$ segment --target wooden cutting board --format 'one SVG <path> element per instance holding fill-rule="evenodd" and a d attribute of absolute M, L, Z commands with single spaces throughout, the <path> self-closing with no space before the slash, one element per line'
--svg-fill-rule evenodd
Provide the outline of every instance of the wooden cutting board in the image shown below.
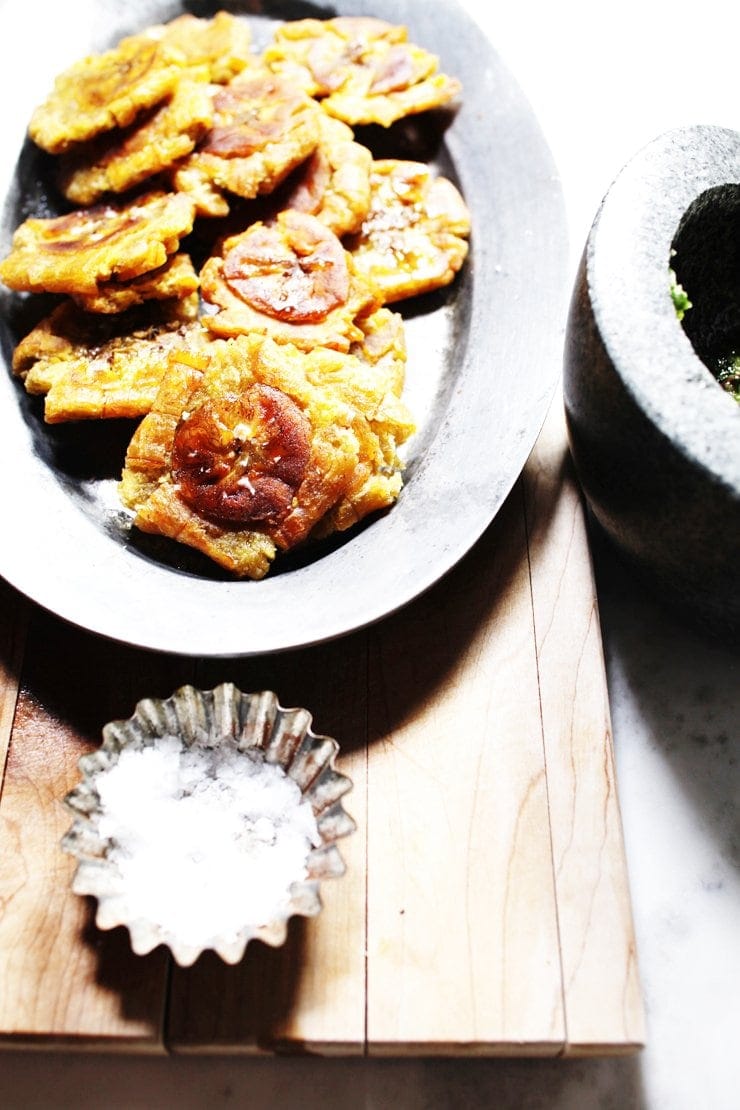
<path fill-rule="evenodd" d="M 556 405 L 520 480 L 491 527 L 465 559 L 426 595 L 378 625 L 332 643 L 278 656 L 227 662 L 157 656 L 116 645 L 70 627 L 5 588 L 0 595 L 0 767 L 5 766 L 0 803 L 0 1042 L 6 1046 L 81 1047 L 150 1052 L 503 1055 L 574 1055 L 629 1052 L 642 1045 L 644 1029 L 616 786 L 599 622 L 582 508 L 570 471 L 560 406 Z M 131 954 L 126 930 L 97 931 L 92 903 L 69 892 L 74 863 L 58 846 L 71 821 L 60 800 L 78 779 L 77 758 L 97 744 L 105 721 L 130 715 L 139 697 L 166 696 L 185 681 L 209 688 L 227 679 L 247 690 L 273 688 L 284 705 L 304 705 L 313 712 L 315 730 L 337 737 L 343 749 L 338 767 L 355 781 L 346 805 L 359 827 L 341 846 L 348 874 L 322 887 L 324 910 L 317 919 L 293 919 L 286 946 L 273 950 L 254 942 L 237 968 L 205 955 L 189 970 L 177 968 L 162 949 L 142 959 Z"/>

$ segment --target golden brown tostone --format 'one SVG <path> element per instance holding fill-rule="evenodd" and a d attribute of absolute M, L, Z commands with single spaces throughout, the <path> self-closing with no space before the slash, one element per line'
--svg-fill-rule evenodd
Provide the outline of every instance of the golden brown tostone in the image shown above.
<path fill-rule="evenodd" d="M 193 350 L 205 345 L 206 337 L 197 319 L 197 295 L 179 301 L 161 302 L 133 309 L 119 316 L 95 316 L 85 312 L 69 301 L 62 303 L 17 345 L 13 359 L 13 371 L 23 379 L 28 393 L 45 395 L 45 418 L 48 423 L 95 418 L 139 417 L 150 410 L 165 371 L 169 354 L 175 350 Z"/>
<path fill-rule="evenodd" d="M 273 190 L 315 149 L 319 140 L 320 107 L 312 100 L 263 67 L 250 69 L 214 94 L 214 124 L 193 154 L 186 158 L 173 175 L 174 188 L 193 197 L 200 215 L 221 216 L 229 212 L 228 194 L 250 199 Z"/>
<path fill-rule="evenodd" d="M 346 351 L 351 342 L 361 338 L 362 333 L 356 322 L 357 317 L 377 307 L 378 299 L 374 288 L 354 275 L 351 259 L 336 236 L 315 217 L 294 211 L 279 213 L 274 223 L 255 223 L 241 234 L 225 239 L 219 255 L 208 260 L 200 272 L 203 300 L 218 307 L 217 313 L 204 316 L 204 323 L 215 335 L 228 336 L 256 332 L 306 348 L 323 345 Z"/>
<path fill-rule="evenodd" d="M 162 534 L 200 550 L 238 576 L 263 578 L 276 552 L 300 544 L 333 508 L 353 502 L 352 519 L 340 512 L 334 527 L 344 526 L 371 509 L 386 506 L 396 498 L 401 482 L 395 446 L 411 432 L 410 418 L 395 397 L 386 399 L 381 381 L 373 381 L 369 366 L 356 357 L 327 350 L 304 351 L 250 334 L 230 341 L 214 341 L 204 356 L 174 356 L 153 409 L 138 428 L 129 448 L 121 486 L 122 501 L 136 512 L 135 524 L 144 531 Z M 373 470 L 378 480 L 370 493 L 369 474 Z"/>
<path fill-rule="evenodd" d="M 181 159 L 188 155 L 210 127 L 213 119 L 212 89 L 206 82 L 207 67 L 203 67 L 200 76 L 196 70 L 185 70 L 172 96 L 163 104 L 141 116 L 126 130 L 114 129 L 91 143 L 78 145 L 61 157 L 59 177 L 59 186 L 64 195 L 75 204 L 90 205 L 108 192 L 120 194 L 138 185 L 150 177 L 170 169 Z"/>
<path fill-rule="evenodd" d="M 138 113 L 155 105 L 172 93 L 181 76 L 183 55 L 141 34 L 123 39 L 115 49 L 83 58 L 57 77 L 52 91 L 47 100 L 34 111 L 29 127 L 29 135 L 39 146 L 51 153 L 58 154 L 68 149 L 73 144 L 86 141 L 103 132 L 130 124 Z"/>
<path fill-rule="evenodd" d="M 184 14 L 166 24 L 149 28 L 144 34 L 180 52 L 186 65 L 208 65 L 208 80 L 217 83 L 225 83 L 242 71 L 254 59 L 250 53 L 251 33 L 247 23 L 225 11 L 218 11 L 212 19 L 198 18 L 190 14 Z"/>
<path fill-rule="evenodd" d="M 356 269 L 377 287 L 386 303 L 434 290 L 450 283 L 467 256 L 471 217 L 457 188 L 445 177 L 435 177 L 427 164 L 389 159 L 374 162 L 371 177 L 371 208 L 359 232 L 347 241 Z"/>
<path fill-rule="evenodd" d="M 324 111 L 350 124 L 377 124 L 388 126 L 400 118 L 446 104 L 457 96 L 462 88 L 458 80 L 437 72 L 438 58 L 408 41 L 406 28 L 368 17 L 340 17 L 324 21 L 309 19 L 286 23 L 279 28 L 264 55 L 266 63 L 278 73 L 304 88 L 308 94 L 321 99 Z"/>
<path fill-rule="evenodd" d="M 161 267 L 177 249 L 181 239 L 193 228 L 194 204 L 186 196 L 160 193 L 150 193 L 127 203 L 104 204 L 51 219 L 28 219 L 15 231 L 10 255 L 0 264 L 0 279 L 11 288 L 20 291 L 97 295 L 100 283 L 112 280 L 125 281 Z"/>

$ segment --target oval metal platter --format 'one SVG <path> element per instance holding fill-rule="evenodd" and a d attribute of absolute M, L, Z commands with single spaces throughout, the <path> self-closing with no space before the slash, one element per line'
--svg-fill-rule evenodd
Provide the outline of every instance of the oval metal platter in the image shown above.
<path fill-rule="evenodd" d="M 0 484 L 3 538 L 0 547 L 0 573 L 14 586 L 50 611 L 88 630 L 142 648 L 201 656 L 236 656 L 271 652 L 321 642 L 374 622 L 410 601 L 446 573 L 478 539 L 508 495 L 535 441 L 559 377 L 567 268 L 567 239 L 561 191 L 548 148 L 526 101 L 484 34 L 457 3 L 419 0 L 343 0 L 331 5 L 256 2 L 225 6 L 249 19 L 257 49 L 268 40 L 278 19 L 369 14 L 409 27 L 409 39 L 439 55 L 441 70 L 462 79 L 460 109 L 411 117 L 384 132 L 374 128 L 364 139 L 377 155 L 425 160 L 458 184 L 472 213 L 471 255 L 454 284 L 443 292 L 396 304 L 405 317 L 409 352 L 406 397 L 419 429 L 406 448 L 405 484 L 396 506 L 333 541 L 281 558 L 263 581 L 233 581 L 180 545 L 139 535 L 117 499 L 116 486 L 133 426 L 117 420 L 45 426 L 40 399 L 28 397 L 10 369 L 13 346 L 31 325 L 31 300 L 38 318 L 38 299 L 3 293 L 2 341 L 4 369 L 0 376 Z M 123 35 L 172 18 L 184 10 L 175 3 L 90 3 L 72 0 L 50 8 L 42 40 L 19 33 L 0 77 L 18 118 L 3 125 L 2 167 L 6 196 L 0 245 L 5 256 L 14 228 L 27 216 L 60 211 L 50 183 L 49 159 L 26 142 L 17 154 L 31 109 L 46 95 L 55 74 L 86 53 L 109 48 Z M 220 7 L 197 4 L 198 16 Z"/>

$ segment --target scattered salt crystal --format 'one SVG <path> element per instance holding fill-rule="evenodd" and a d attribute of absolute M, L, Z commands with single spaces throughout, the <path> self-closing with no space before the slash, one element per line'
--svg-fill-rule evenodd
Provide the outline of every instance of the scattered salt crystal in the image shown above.
<path fill-rule="evenodd" d="M 142 919 L 158 926 L 165 933 L 192 947 L 206 947 L 217 938 L 231 939 L 245 926 L 259 926 L 287 912 L 292 884 L 306 877 L 308 854 L 321 840 L 310 803 L 303 799 L 298 785 L 279 767 L 231 746 L 187 748 L 177 736 L 163 736 L 144 749 L 123 748 L 116 763 L 95 777 L 102 810 L 96 821 L 99 834 L 109 842 L 108 859 L 116 865 L 125 891 L 131 921 Z"/>

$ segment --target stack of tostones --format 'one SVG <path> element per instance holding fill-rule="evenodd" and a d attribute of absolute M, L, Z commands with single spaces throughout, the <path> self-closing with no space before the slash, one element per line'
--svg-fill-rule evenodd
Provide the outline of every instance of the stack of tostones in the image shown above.
<path fill-rule="evenodd" d="M 45 421 L 52 423 L 83 419 L 142 417 L 151 409 L 167 367 L 170 352 L 195 350 L 205 345 L 206 336 L 197 318 L 198 298 L 192 295 L 185 298 L 136 307 L 119 315 L 94 316 L 81 310 L 72 301 L 65 301 L 35 327 L 16 347 L 13 358 L 13 371 L 23 379 L 28 393 L 45 395 Z"/>
<path fill-rule="evenodd" d="M 125 203 L 103 204 L 55 218 L 29 218 L 15 231 L 10 255 L 0 264 L 0 279 L 12 289 L 28 292 L 48 292 L 69 294 L 74 297 L 105 297 L 108 282 L 112 282 L 120 290 L 121 283 L 149 275 L 165 266 L 178 249 L 181 240 L 193 227 L 194 207 L 186 197 L 176 194 L 150 193 Z"/>
<path fill-rule="evenodd" d="M 91 55 L 76 63 L 58 77 L 51 93 L 45 102 L 35 110 L 29 125 L 29 135 L 38 146 L 52 154 L 60 154 L 105 132 L 131 124 L 139 113 L 156 105 L 172 94 L 181 76 L 183 59 L 180 53 L 144 36 L 133 36 L 122 40 L 117 47 L 102 54 Z"/>
<path fill-rule="evenodd" d="M 88 205 L 97 201 L 107 192 L 119 194 L 137 186 L 149 178 L 171 168 L 194 149 L 197 142 L 210 129 L 214 115 L 212 91 L 204 79 L 207 71 L 204 66 L 200 72 L 192 70 L 182 77 L 171 96 L 125 129 L 110 130 L 89 143 L 80 145 L 61 156 L 59 186 L 64 195 L 75 204 Z"/>
<path fill-rule="evenodd" d="M 241 72 L 251 62 L 248 25 L 221 11 L 210 21 L 185 15 L 167 25 L 150 28 L 141 34 L 127 37 L 114 49 L 84 58 L 59 76 L 49 97 L 33 114 L 29 127 L 29 135 L 41 148 L 53 154 L 67 152 L 96 137 L 131 125 L 141 114 L 173 97 L 183 77 L 194 77 L 201 81 L 224 82 Z"/>
<path fill-rule="evenodd" d="M 61 302 L 16 346 L 12 368 L 29 393 L 42 395 L 47 423 L 116 417 L 142 419 L 128 450 L 120 491 L 137 527 L 189 544 L 238 576 L 263 577 L 277 552 L 342 529 L 395 502 L 402 484 L 398 449 L 415 430 L 401 396 L 407 367 L 403 320 L 383 305 L 450 284 L 465 260 L 471 219 L 456 187 L 421 163 L 374 159 L 349 125 L 383 124 L 451 102 L 460 82 L 439 72 L 437 58 L 409 42 L 405 28 L 369 18 L 308 19 L 282 25 L 263 54 L 252 53 L 249 23 L 222 11 L 209 20 L 186 15 L 125 38 L 113 49 L 83 59 L 59 76 L 48 98 L 32 115 L 30 138 L 56 158 L 55 181 L 73 210 L 53 218 L 29 218 L 16 230 L 10 253 L 0 264 L 0 280 L 17 292 L 58 294 Z"/>

